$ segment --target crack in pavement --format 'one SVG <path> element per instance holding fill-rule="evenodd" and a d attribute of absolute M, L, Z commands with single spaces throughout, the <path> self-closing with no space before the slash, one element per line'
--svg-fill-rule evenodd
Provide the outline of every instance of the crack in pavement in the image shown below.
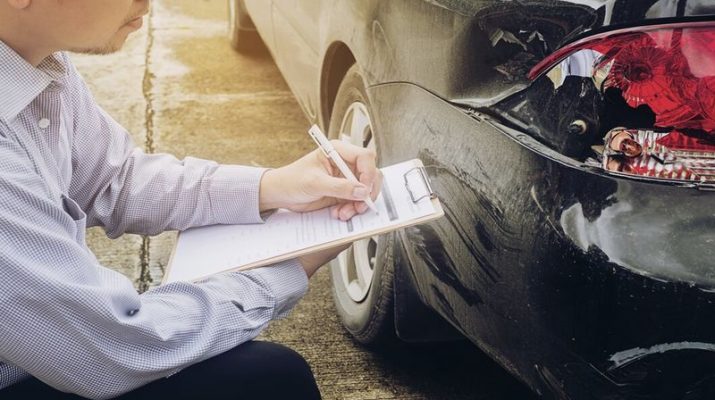
<path fill-rule="evenodd" d="M 154 13 L 153 8 L 151 8 L 147 17 L 147 42 L 144 57 L 144 74 L 142 84 L 142 92 L 146 103 L 145 112 L 145 134 L 144 149 L 145 153 L 150 154 L 155 152 L 154 137 L 154 123 L 153 88 L 155 75 L 151 71 L 151 54 L 153 49 L 154 41 L 153 21 Z M 153 281 L 150 272 L 150 250 L 151 238 L 147 236 L 142 236 L 142 243 L 140 251 L 140 271 L 138 287 L 139 292 L 144 292 L 149 289 Z"/>

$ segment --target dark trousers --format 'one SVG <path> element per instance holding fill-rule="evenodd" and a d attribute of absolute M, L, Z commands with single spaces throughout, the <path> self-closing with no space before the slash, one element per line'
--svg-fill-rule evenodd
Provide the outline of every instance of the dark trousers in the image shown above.
<path fill-rule="evenodd" d="M 237 400 L 260 399 L 296 399 L 303 400 L 320 399 L 320 394 L 313 375 L 306 361 L 296 352 L 284 346 L 269 342 L 254 341 L 243 344 L 223 354 L 186 368 L 170 377 L 158 380 L 119 397 L 120 400 L 159 399 L 214 399 L 218 400 L 231 399 Z M 32 378 L 0 391 L 0 397 L 4 400 L 46 399 L 75 400 L 82 398 L 55 390 L 36 379 Z"/>

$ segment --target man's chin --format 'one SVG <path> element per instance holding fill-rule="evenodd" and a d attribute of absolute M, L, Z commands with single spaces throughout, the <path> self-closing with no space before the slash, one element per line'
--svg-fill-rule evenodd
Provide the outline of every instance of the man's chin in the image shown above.
<path fill-rule="evenodd" d="M 101 47 L 91 48 L 83 48 L 71 49 L 70 51 L 74 53 L 90 55 L 106 55 L 115 53 L 122 48 L 123 44 L 117 45 L 109 45 Z"/>
<path fill-rule="evenodd" d="M 113 38 L 105 44 L 92 47 L 80 47 L 69 50 L 74 53 L 93 55 L 105 55 L 115 53 L 121 49 L 124 45 L 127 39 L 128 35 L 124 35 L 118 34 Z"/>

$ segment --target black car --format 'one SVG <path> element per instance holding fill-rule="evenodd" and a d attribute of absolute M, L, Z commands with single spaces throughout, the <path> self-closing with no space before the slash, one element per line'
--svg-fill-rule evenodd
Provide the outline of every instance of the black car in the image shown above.
<path fill-rule="evenodd" d="M 715 3 L 711 0 L 501 0 L 230 0 L 232 43 L 239 51 L 250 52 L 264 42 L 309 119 L 337 138 L 376 149 L 381 165 L 419 157 L 423 162 L 446 212 L 443 219 L 356 244 L 333 265 L 334 297 L 342 322 L 357 340 L 370 345 L 396 335 L 407 342 L 449 338 L 449 326 L 464 335 L 539 394 L 558 399 L 715 399 L 715 50 Z"/>

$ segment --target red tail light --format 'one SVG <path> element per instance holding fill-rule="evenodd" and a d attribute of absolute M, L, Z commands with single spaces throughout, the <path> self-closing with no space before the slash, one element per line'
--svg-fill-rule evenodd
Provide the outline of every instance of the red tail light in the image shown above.
<path fill-rule="evenodd" d="M 627 173 L 671 179 L 715 182 L 715 70 L 715 22 L 707 22 L 638 28 L 600 34 L 574 43 L 554 53 L 531 70 L 528 78 L 535 79 L 544 74 L 555 80 L 554 71 L 568 75 L 590 76 L 601 90 L 617 89 L 625 102 L 632 108 L 647 106 L 655 116 L 654 127 L 635 126 L 623 128 L 633 130 L 630 136 L 643 147 L 644 153 L 634 156 L 620 151 L 609 142 L 610 132 L 606 139 L 603 167 L 612 171 L 618 159 L 618 170 Z M 668 154 L 668 160 L 663 160 L 656 153 L 664 148 Z M 649 137 L 638 130 L 653 130 Z"/>
<path fill-rule="evenodd" d="M 605 141 L 605 149 L 601 152 L 603 169 L 609 171 L 670 180 L 710 183 L 715 182 L 715 146 L 677 131 L 667 132 L 659 132 L 651 130 L 627 129 L 617 128 L 607 133 Z"/>

